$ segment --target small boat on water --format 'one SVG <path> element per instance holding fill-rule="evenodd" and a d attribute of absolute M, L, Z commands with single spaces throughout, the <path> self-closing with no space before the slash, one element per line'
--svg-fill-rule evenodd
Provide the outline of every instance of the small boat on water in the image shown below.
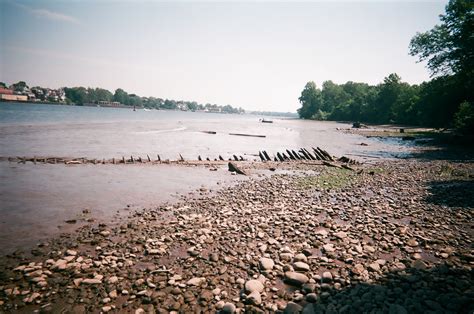
<path fill-rule="evenodd" d="M 261 119 L 260 121 L 263 123 L 273 123 L 273 121 L 271 120 Z"/>
<path fill-rule="evenodd" d="M 145 108 L 143 110 L 148 112 L 152 110 Z"/>

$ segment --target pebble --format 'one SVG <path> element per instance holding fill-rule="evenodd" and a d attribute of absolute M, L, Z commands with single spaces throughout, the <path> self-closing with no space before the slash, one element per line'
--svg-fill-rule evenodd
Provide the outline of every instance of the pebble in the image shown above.
<path fill-rule="evenodd" d="M 199 286 L 203 284 L 207 280 L 203 277 L 196 277 L 187 281 L 186 284 L 192 286 Z"/>
<path fill-rule="evenodd" d="M 331 272 L 330 272 L 327 271 L 322 274 L 322 281 L 325 282 L 331 282 L 333 280 L 333 276 Z"/>

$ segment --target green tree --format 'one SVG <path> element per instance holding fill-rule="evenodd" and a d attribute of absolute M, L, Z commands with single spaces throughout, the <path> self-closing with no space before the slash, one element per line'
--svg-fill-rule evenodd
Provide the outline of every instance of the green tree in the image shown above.
<path fill-rule="evenodd" d="M 105 89 L 100 88 L 96 88 L 94 91 L 95 97 L 95 101 L 112 101 L 113 99 L 113 94 L 109 91 Z"/>
<path fill-rule="evenodd" d="M 472 0 L 451 0 L 446 7 L 446 13 L 440 17 L 442 23 L 429 31 L 424 33 L 417 33 L 412 39 L 409 46 L 411 55 L 418 56 L 420 61 L 427 60 L 429 69 L 433 75 L 442 74 L 454 74 L 459 73 L 472 74 L 474 62 L 474 5 Z"/>
<path fill-rule="evenodd" d="M 120 103 L 125 105 L 129 105 L 129 95 L 123 89 L 119 88 L 117 88 L 113 96 L 113 100 Z"/>
<path fill-rule="evenodd" d="M 454 125 L 457 130 L 465 134 L 474 135 L 474 103 L 464 102 L 460 104 L 459 109 L 454 116 Z"/>
<path fill-rule="evenodd" d="M 315 83 L 311 81 L 307 83 L 299 98 L 300 104 L 301 102 L 302 107 L 298 109 L 298 113 L 300 118 L 307 119 L 313 118 L 316 113 L 321 109 L 322 102 L 321 91 L 317 88 Z"/>
<path fill-rule="evenodd" d="M 23 92 L 24 90 L 29 88 L 25 81 L 19 81 L 19 82 L 12 84 L 13 90 L 19 92 Z"/>
<path fill-rule="evenodd" d="M 67 99 L 71 102 L 78 105 L 82 105 L 89 102 L 87 90 L 83 87 L 75 87 L 71 88 L 64 88 L 65 94 Z"/>

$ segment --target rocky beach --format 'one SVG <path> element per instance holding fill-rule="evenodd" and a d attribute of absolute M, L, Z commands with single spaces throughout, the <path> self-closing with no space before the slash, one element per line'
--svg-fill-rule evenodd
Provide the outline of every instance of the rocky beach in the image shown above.
<path fill-rule="evenodd" d="M 45 312 L 207 313 L 272 312 L 297 313 L 471 313 L 474 309 L 474 257 L 473 248 L 474 168 L 471 162 L 439 161 L 421 161 L 412 159 L 373 162 L 369 164 L 352 165 L 347 169 L 301 161 L 280 163 L 242 162 L 238 165 L 248 173 L 259 172 L 258 176 L 215 191 L 202 188 L 194 195 L 176 203 L 132 211 L 118 223 L 89 223 L 74 232 L 63 234 L 33 248 L 2 257 L 0 264 L 0 312 Z"/>

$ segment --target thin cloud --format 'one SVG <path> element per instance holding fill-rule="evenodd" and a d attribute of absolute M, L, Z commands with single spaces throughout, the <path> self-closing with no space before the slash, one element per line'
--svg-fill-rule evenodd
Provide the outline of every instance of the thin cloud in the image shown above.
<path fill-rule="evenodd" d="M 80 21 L 74 17 L 61 13 L 45 9 L 39 9 L 41 8 L 36 9 L 23 4 L 12 2 L 11 3 L 29 13 L 37 17 L 41 18 L 45 18 L 51 20 L 71 23 L 78 24 L 80 24 Z"/>
<path fill-rule="evenodd" d="M 95 58 L 91 58 L 65 53 L 55 50 L 47 50 L 34 48 L 30 48 L 18 46 L 6 46 L 5 49 L 16 52 L 29 54 L 44 57 L 56 59 L 61 59 L 76 63 L 87 64 L 96 67 L 105 67 L 115 69 L 119 69 L 137 71 L 153 71 L 149 66 L 145 67 L 132 65 L 125 63 L 114 62 L 109 60 Z"/>

